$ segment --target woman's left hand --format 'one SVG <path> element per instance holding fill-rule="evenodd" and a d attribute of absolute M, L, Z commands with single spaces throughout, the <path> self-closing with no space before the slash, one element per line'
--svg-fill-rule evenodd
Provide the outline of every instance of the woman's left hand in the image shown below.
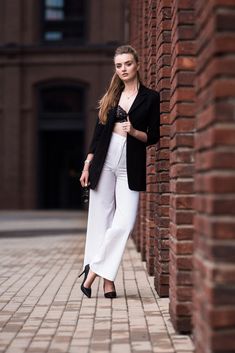
<path fill-rule="evenodd" d="M 122 125 L 123 131 L 128 133 L 133 136 L 134 134 L 135 136 L 135 130 L 132 125 L 129 119 L 129 116 L 127 116 L 127 122 L 123 122 Z"/>

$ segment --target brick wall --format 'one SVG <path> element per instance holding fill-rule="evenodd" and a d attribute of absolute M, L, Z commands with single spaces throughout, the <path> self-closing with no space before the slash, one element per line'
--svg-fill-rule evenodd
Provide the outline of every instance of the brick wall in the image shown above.
<path fill-rule="evenodd" d="M 176 329 L 182 332 L 191 331 L 192 296 L 192 263 L 193 241 L 193 218 L 194 212 L 193 208 L 194 192 L 194 137 L 195 115 L 195 99 L 194 78 L 195 74 L 194 37 L 194 14 L 192 6 L 193 0 L 182 0 L 184 1 L 172 0 L 172 7 L 171 36 L 171 76 L 170 85 L 171 89 L 170 106 L 170 213 L 170 294 L 170 311 L 172 320 Z"/>
<path fill-rule="evenodd" d="M 130 31 L 131 43 L 139 52 L 142 69 L 142 77 L 146 85 L 159 91 L 161 96 L 161 139 L 157 146 L 149 148 L 147 152 L 147 192 L 142 194 L 136 226 L 134 233 L 134 237 L 138 250 L 141 251 L 142 259 L 146 260 L 147 268 L 150 274 L 155 273 L 155 286 L 158 293 L 162 296 L 168 295 L 168 288 L 169 274 L 168 266 L 169 248 L 168 244 L 169 224 L 169 217 L 168 213 L 169 203 L 169 120 L 168 114 L 169 110 L 170 85 L 169 81 L 170 77 L 170 44 L 163 41 L 170 41 L 169 30 L 170 32 L 170 1 L 161 1 L 161 7 L 157 7 L 156 0 L 147 0 L 145 1 L 133 1 L 130 5 Z"/>
<path fill-rule="evenodd" d="M 155 24 L 156 12 L 155 1 L 147 0 L 133 3 L 131 5 L 131 22 L 130 32 L 132 44 L 137 50 L 139 55 L 141 66 L 141 77 L 144 83 L 149 87 L 155 87 L 156 83 L 156 75 L 153 67 L 156 55 L 155 31 L 156 32 Z M 134 238 L 138 249 L 141 253 L 142 260 L 146 261 L 149 273 L 153 274 L 154 266 L 154 244 L 155 224 L 154 220 L 155 214 L 154 210 L 156 194 L 155 192 L 156 184 L 155 155 L 155 147 L 149 147 L 147 154 L 147 192 L 140 195 L 140 202 L 139 213 L 134 234 Z M 139 38 L 136 26 L 143 35 Z M 150 32 L 152 35 L 148 36 Z"/>
<path fill-rule="evenodd" d="M 195 181 L 196 203 L 194 257 L 195 276 L 194 281 L 194 310 L 193 314 L 194 330 L 194 337 L 197 353 L 216 352 L 220 353 L 235 352 L 235 117 L 235 32 L 235 1 L 212 0 L 208 2 L 197 0 L 195 9 L 197 20 L 195 24 L 197 38 L 196 45 L 197 60 L 196 77 L 197 108 L 196 121 L 196 174 Z"/>
<path fill-rule="evenodd" d="M 208 1 L 178 0 L 130 1 L 131 42 L 141 55 L 143 79 L 146 84 L 160 92 L 161 100 L 161 138 L 156 147 L 148 150 L 147 167 L 147 193 L 142 193 L 138 219 L 134 236 L 137 246 L 146 262 L 149 273 L 154 275 L 156 289 L 160 296 L 168 295 L 168 282 L 169 284 L 170 311 L 171 319 L 178 332 L 192 332 L 196 347 L 196 353 L 231 353 L 235 351 L 235 216 L 235 88 L 235 0 L 214 0 Z"/>

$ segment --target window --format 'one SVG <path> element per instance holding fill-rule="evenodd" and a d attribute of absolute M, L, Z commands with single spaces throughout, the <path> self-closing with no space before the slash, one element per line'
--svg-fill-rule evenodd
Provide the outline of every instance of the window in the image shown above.
<path fill-rule="evenodd" d="M 59 130 L 64 129 L 64 130 L 71 129 L 79 129 L 83 128 L 84 122 L 85 98 L 85 94 L 84 87 L 80 86 L 70 85 L 49 85 L 41 88 L 39 92 L 40 94 L 40 109 L 39 113 L 40 119 L 39 124 L 41 129 L 55 129 Z"/>
<path fill-rule="evenodd" d="M 51 42 L 56 42 L 60 41 L 67 42 L 80 42 L 84 41 L 85 37 L 85 30 L 86 8 L 85 4 L 87 0 L 44 0 L 43 15 L 43 37 L 44 41 Z"/>

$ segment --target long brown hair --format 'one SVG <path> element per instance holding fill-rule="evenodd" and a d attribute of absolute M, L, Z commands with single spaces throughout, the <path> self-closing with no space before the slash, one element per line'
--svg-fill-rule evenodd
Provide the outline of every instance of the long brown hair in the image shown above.
<path fill-rule="evenodd" d="M 98 103 L 99 113 L 98 112 L 100 123 L 105 124 L 107 120 L 107 115 L 109 110 L 117 104 L 120 98 L 121 93 L 124 88 L 124 84 L 123 82 L 115 72 L 112 78 L 109 86 L 106 93 L 104 95 L 99 101 Z M 132 46 L 128 45 L 122 45 L 117 48 L 115 52 L 114 58 L 114 60 L 117 55 L 124 54 L 132 54 L 137 64 L 139 63 L 139 60 L 138 55 L 136 51 Z M 141 82 L 139 71 L 137 73 L 139 82 Z"/>

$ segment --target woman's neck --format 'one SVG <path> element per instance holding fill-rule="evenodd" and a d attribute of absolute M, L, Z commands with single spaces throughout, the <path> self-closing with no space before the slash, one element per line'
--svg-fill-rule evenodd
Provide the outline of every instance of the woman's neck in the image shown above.
<path fill-rule="evenodd" d="M 136 78 L 135 80 L 129 82 L 125 82 L 124 90 L 123 91 L 127 93 L 131 93 L 137 90 L 138 90 L 139 86 L 139 82 Z"/>

